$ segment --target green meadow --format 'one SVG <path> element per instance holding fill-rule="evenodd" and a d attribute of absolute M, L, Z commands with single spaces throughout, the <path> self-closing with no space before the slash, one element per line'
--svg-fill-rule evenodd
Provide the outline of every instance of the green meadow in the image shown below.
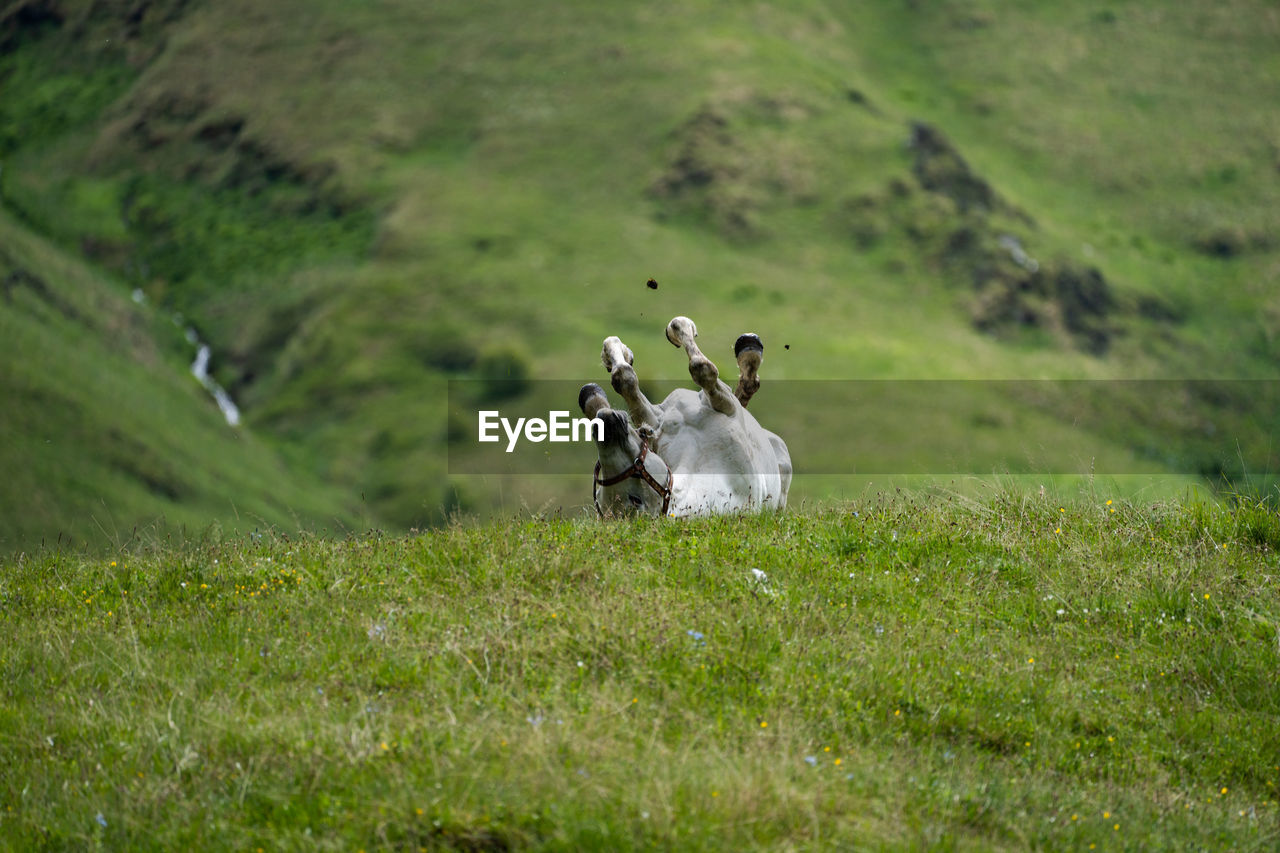
<path fill-rule="evenodd" d="M 1194 501 L 1137 504 L 1100 494 L 1068 501 L 997 489 L 977 500 L 940 492 L 928 498 L 871 496 L 810 512 L 673 523 L 657 519 L 605 524 L 543 516 L 441 529 L 413 536 L 152 538 L 98 557 L 55 550 L 4 561 L 0 575 L 3 700 L 0 753 L 0 845 L 10 849 L 674 849 L 1273 850 L 1280 841 L 1280 697 L 1274 677 L 1280 616 L 1280 520 L 1271 506 Z"/>
<path fill-rule="evenodd" d="M 0 16 L 0 849 L 240 850 L 1275 849 L 1280 845 L 1280 557 L 1277 479 L 1280 341 L 1280 18 L 1269 2 L 916 3 L 418 0 L 15 0 Z M 601 339 L 621 335 L 654 396 L 690 381 L 662 328 L 676 314 L 696 320 L 702 347 L 731 379 L 734 338 L 753 330 L 767 345 L 755 415 L 788 442 L 798 473 L 784 514 L 681 521 L 592 518 L 589 445 L 507 455 L 474 441 L 480 407 L 520 416 L 575 408 L 580 384 L 603 381 Z M 199 340 L 242 419 L 231 426 L 192 372 Z"/>

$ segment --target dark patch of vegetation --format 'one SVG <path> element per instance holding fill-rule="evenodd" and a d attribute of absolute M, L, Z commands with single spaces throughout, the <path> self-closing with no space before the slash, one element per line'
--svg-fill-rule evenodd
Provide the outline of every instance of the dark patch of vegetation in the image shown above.
<path fill-rule="evenodd" d="M 725 237 L 745 238 L 758 233 L 758 224 L 754 214 L 757 203 L 744 180 L 745 172 L 744 154 L 730 129 L 729 119 L 720 111 L 704 106 L 674 132 L 675 153 L 670 163 L 650 188 L 651 195 L 665 203 L 664 214 L 689 214 L 705 219 Z"/>
<path fill-rule="evenodd" d="M 525 392 L 529 386 L 531 371 L 527 357 L 512 348 L 502 347 L 484 352 L 476 362 L 475 372 L 483 387 L 482 395 L 487 401 L 495 402 L 513 398 Z"/>
<path fill-rule="evenodd" d="M 1042 261 L 1032 256 L 1022 242 L 1034 221 L 1027 214 L 1003 202 L 989 182 L 973 171 L 961 154 L 939 129 L 922 121 L 911 124 L 914 185 L 898 177 L 889 181 L 883 190 L 854 197 L 844 204 L 841 218 L 857 247 L 867 250 L 902 234 L 921 250 L 928 263 L 947 273 L 951 281 L 972 288 L 973 296 L 969 304 L 972 324 L 978 329 L 1001 338 L 1036 331 L 1093 355 L 1105 355 L 1132 309 L 1117 298 L 1103 270 L 1064 258 Z M 1186 312 L 1164 298 L 1148 294 L 1138 302 L 1138 314 L 1153 320 L 1174 323 L 1184 320 Z"/>
<path fill-rule="evenodd" d="M 411 347 L 414 354 L 424 365 L 452 374 L 461 374 L 475 366 L 479 355 L 478 350 L 468 335 L 456 326 L 443 323 L 437 323 L 426 328 L 412 340 Z"/>
<path fill-rule="evenodd" d="M 1193 243 L 1194 248 L 1201 253 L 1218 259 L 1229 260 L 1253 252 L 1270 250 L 1275 242 L 1270 235 L 1238 226 L 1221 226 L 1209 230 L 1197 237 Z"/>
<path fill-rule="evenodd" d="M 970 211 L 991 211 L 996 207 L 998 199 L 989 183 L 974 173 L 954 145 L 934 126 L 925 122 L 916 121 L 911 124 L 910 148 L 916 153 L 912 171 L 923 189 L 949 197 L 962 213 Z"/>
<path fill-rule="evenodd" d="M 861 90 L 855 87 L 850 86 L 845 91 L 845 96 L 848 102 L 864 108 L 874 114 L 879 115 L 879 110 L 872 103 L 866 94 Z"/>
<path fill-rule="evenodd" d="M 37 39 L 45 32 L 57 28 L 64 23 L 64 14 L 57 0 L 21 0 L 0 12 L 0 53 L 7 53 L 16 49 L 25 41 Z"/>
<path fill-rule="evenodd" d="M 14 303 L 14 293 L 18 288 L 22 288 L 34 295 L 39 301 L 51 307 L 67 319 L 77 323 L 81 319 L 78 310 L 48 286 L 42 277 L 13 262 L 4 251 L 0 249 L 0 264 L 7 269 L 0 281 L 5 303 L 10 305 Z"/>
<path fill-rule="evenodd" d="M 137 74 L 124 63 L 110 62 L 100 66 L 77 54 L 65 55 L 57 50 L 57 45 L 42 43 L 22 43 L 11 49 L 0 47 L 0 140 L 0 156 L 10 154 L 21 146 L 37 144 L 81 126 L 95 118 L 126 89 Z"/>
<path fill-rule="evenodd" d="M 141 484 L 154 495 L 169 501 L 179 501 L 191 491 L 173 465 L 173 461 L 158 453 L 155 449 L 116 429 L 111 429 L 106 437 L 107 454 L 104 459 L 110 467 Z"/>
<path fill-rule="evenodd" d="M 242 275 L 275 276 L 301 264 L 342 257 L 360 257 L 367 251 L 373 236 L 374 216 L 365 210 L 348 211 L 339 206 L 310 204 L 311 192 L 288 182 L 262 186 L 257 193 L 243 193 L 231 188 L 207 189 L 198 184 L 180 183 L 155 175 L 137 175 L 126 182 L 121 210 L 128 226 L 130 266 L 122 271 L 158 296 L 165 296 L 172 287 L 178 304 L 190 301 L 181 297 L 186 286 L 222 288 Z"/>
<path fill-rule="evenodd" d="M 1152 294 L 1145 294 L 1138 297 L 1136 305 L 1138 313 L 1145 318 L 1158 322 L 1174 324 L 1182 323 L 1187 319 L 1188 311 L 1187 307 L 1164 297 Z"/>
<path fill-rule="evenodd" d="M 290 189 L 288 203 L 275 202 L 279 214 L 306 216 L 320 211 L 338 217 L 358 205 L 345 195 L 336 182 L 336 166 L 331 162 L 298 162 L 248 130 L 245 116 L 220 114 L 206 96 L 176 88 L 159 91 L 134 109 L 125 133 L 130 143 L 144 153 L 166 148 L 166 158 L 180 164 L 168 170 L 173 177 L 254 197 L 269 191 L 278 193 L 284 188 Z"/>
<path fill-rule="evenodd" d="M 141 69 L 162 49 L 168 29 L 185 14 L 192 0 L 99 0 L 88 4 L 49 0 L 19 0 L 0 11 L 0 82 L 5 94 L 0 100 L 0 154 L 52 137 L 87 123 L 123 93 Z"/>
<path fill-rule="evenodd" d="M 973 304 L 973 322 L 978 329 L 998 335 L 1018 328 L 1042 329 L 1065 333 L 1079 348 L 1096 355 L 1105 354 L 1117 329 L 1111 317 L 1116 304 L 1109 285 L 1100 271 L 1093 267 L 1078 267 L 1068 262 L 1059 262 L 1032 270 L 1012 270 L 1002 263 L 974 267 L 977 296 Z"/>
<path fill-rule="evenodd" d="M 882 191 L 853 197 L 843 206 L 843 220 L 855 243 L 865 251 L 900 233 L 921 249 L 928 261 L 974 291 L 970 306 L 972 322 L 977 329 L 1000 337 L 1037 329 L 1087 352 L 1102 356 L 1119 330 L 1119 303 L 1101 269 L 1061 259 L 1051 262 L 1038 261 L 1024 248 L 1021 239 L 1003 229 L 1013 224 L 1004 221 L 1009 211 L 986 180 L 975 174 L 941 132 L 929 125 L 916 122 L 912 128 L 916 186 L 895 177 Z M 1154 313 L 1163 304 L 1153 298 L 1148 305 Z M 1013 216 L 1023 221 L 1026 217 L 1013 210 Z"/>

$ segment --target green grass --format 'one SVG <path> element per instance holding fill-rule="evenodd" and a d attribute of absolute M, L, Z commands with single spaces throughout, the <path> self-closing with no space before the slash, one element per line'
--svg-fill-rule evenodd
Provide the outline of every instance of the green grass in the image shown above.
<path fill-rule="evenodd" d="M 1274 504 L 1131 503 L 1099 494 L 1072 501 L 999 492 L 981 498 L 863 499 L 810 513 L 678 523 L 532 518 L 396 538 L 373 534 L 340 541 L 277 535 L 141 542 L 102 557 L 49 549 L 4 561 L 0 616 L 11 639 L 0 656 L 6 702 L 0 720 L 0 838 L 7 847 L 350 849 L 750 849 L 860 847 L 978 849 L 1274 849 L 1280 834 L 1276 654 L 1280 520 Z"/>

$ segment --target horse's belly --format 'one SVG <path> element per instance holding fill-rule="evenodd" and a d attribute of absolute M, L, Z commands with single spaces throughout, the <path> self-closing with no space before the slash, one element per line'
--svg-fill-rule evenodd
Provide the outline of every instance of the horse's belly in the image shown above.
<path fill-rule="evenodd" d="M 703 516 L 781 507 L 781 477 L 777 474 L 730 475 L 719 473 L 691 473 L 677 476 L 674 486 L 673 507 L 670 514 L 680 517 Z"/>

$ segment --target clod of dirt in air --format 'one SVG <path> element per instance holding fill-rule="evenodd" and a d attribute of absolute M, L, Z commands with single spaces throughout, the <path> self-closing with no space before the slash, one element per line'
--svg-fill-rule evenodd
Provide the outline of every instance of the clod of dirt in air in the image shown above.
<path fill-rule="evenodd" d="M 649 278 L 646 283 L 649 289 L 656 290 L 659 286 L 657 281 L 653 278 Z"/>

